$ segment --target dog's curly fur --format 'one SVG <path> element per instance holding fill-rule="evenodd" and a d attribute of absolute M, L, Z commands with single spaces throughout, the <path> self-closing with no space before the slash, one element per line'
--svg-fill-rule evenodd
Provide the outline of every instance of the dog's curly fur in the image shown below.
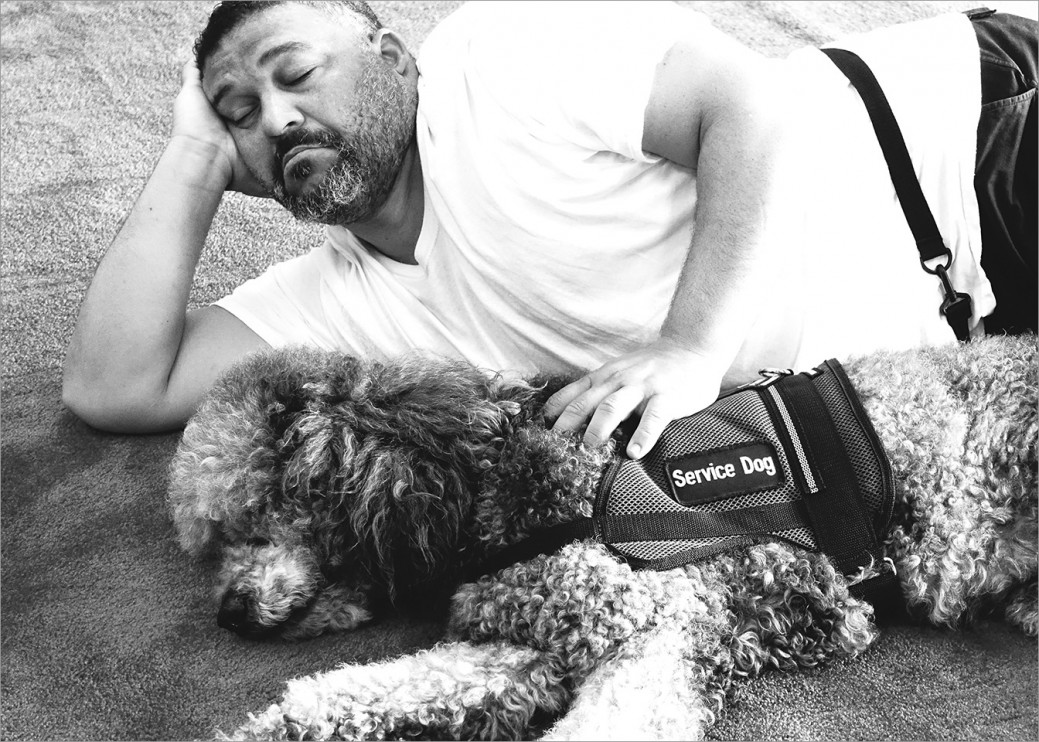
<path fill-rule="evenodd" d="M 223 552 L 218 588 L 221 623 L 245 635 L 300 638 L 355 626 L 384 609 L 433 610 L 450 595 L 449 639 L 425 652 L 372 665 L 352 666 L 290 682 L 284 699 L 235 730 L 241 738 L 530 738 L 700 737 L 717 716 L 734 683 L 770 668 L 794 670 L 861 654 L 878 636 L 871 605 L 848 594 L 849 582 L 826 557 L 782 542 L 760 541 L 669 572 L 635 571 L 598 543 L 580 542 L 466 583 L 465 570 L 538 528 L 591 514 L 597 485 L 616 443 L 588 449 L 577 436 L 547 430 L 539 411 L 557 382 L 527 383 L 489 375 L 467 364 L 422 358 L 385 365 L 310 349 L 259 354 L 236 367 L 210 394 L 187 428 L 171 469 L 171 506 L 182 545 L 192 553 Z M 1037 632 L 1037 341 L 1031 336 L 851 359 L 844 364 L 889 456 L 895 476 L 896 506 L 883 549 L 896 568 L 908 611 L 922 619 L 953 628 L 994 607 L 1032 636 Z"/>

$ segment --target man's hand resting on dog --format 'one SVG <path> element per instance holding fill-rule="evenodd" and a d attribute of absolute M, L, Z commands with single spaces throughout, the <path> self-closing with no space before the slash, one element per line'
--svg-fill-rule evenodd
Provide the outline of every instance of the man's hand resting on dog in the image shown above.
<path fill-rule="evenodd" d="M 635 352 L 618 358 L 563 388 L 549 399 L 545 407 L 546 418 L 555 421 L 553 429 L 560 431 L 576 430 L 587 423 L 584 442 L 593 447 L 606 440 L 619 425 L 633 413 L 640 415 L 640 421 L 627 447 L 627 456 L 638 459 L 655 445 L 665 426 L 672 420 L 696 413 L 716 401 L 726 368 L 703 354 L 689 349 L 676 341 L 662 338 L 654 343 Z"/>

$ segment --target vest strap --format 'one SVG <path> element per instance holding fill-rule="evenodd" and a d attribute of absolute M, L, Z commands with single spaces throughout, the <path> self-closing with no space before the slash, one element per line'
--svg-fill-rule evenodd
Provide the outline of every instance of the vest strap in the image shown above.
<path fill-rule="evenodd" d="M 793 423 L 811 465 L 817 489 L 804 492 L 803 499 L 820 550 L 833 558 L 842 572 L 847 575 L 881 557 L 872 525 L 872 520 L 863 501 L 855 473 L 836 426 L 823 400 L 809 378 L 795 374 L 776 387 L 790 412 Z"/>
<path fill-rule="evenodd" d="M 590 539 L 606 544 L 646 541 L 706 540 L 722 534 L 729 536 L 744 536 L 803 527 L 807 514 L 802 503 L 789 502 L 744 509 L 709 513 L 694 511 L 674 511 L 586 517 L 538 530 L 522 541 L 507 547 L 477 566 L 473 573 L 474 577 L 495 572 L 507 566 L 545 554 L 550 554 L 572 542 Z"/>

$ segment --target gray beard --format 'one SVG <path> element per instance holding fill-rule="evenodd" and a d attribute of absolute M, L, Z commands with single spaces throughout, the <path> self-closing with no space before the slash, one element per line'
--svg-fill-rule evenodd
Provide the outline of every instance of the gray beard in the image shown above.
<path fill-rule="evenodd" d="M 323 135 L 324 144 L 337 150 L 337 158 L 317 189 L 305 195 L 292 195 L 286 191 L 283 172 L 276 170 L 276 178 L 270 194 L 297 219 L 333 225 L 348 225 L 371 218 L 385 202 L 400 172 L 406 153 L 414 138 L 417 91 L 373 60 L 359 81 L 355 133 L 348 139 L 334 132 Z"/>

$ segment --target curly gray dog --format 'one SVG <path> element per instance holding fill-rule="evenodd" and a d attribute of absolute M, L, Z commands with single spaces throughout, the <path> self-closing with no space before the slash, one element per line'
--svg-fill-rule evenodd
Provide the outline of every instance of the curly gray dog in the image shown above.
<path fill-rule="evenodd" d="M 488 375 L 465 364 L 421 359 L 383 366 L 332 353 L 295 349 L 259 355 L 239 365 L 213 390 L 188 426 L 171 469 L 171 506 L 182 546 L 192 553 L 216 552 L 222 560 L 217 585 L 220 624 L 249 637 L 301 638 L 354 627 L 386 609 L 435 611 L 449 595 L 449 638 L 428 651 L 375 664 L 347 667 L 290 682 L 284 700 L 245 722 L 234 734 L 241 738 L 568 738 L 703 737 L 736 682 L 771 668 L 794 670 L 858 655 L 878 637 L 872 605 L 849 594 L 850 582 L 826 556 L 780 541 L 761 541 L 666 571 L 635 570 L 596 541 L 577 542 L 468 582 L 466 570 L 540 527 L 590 515 L 600 478 L 617 444 L 586 448 L 578 437 L 547 430 L 539 410 L 552 389 Z M 952 348 L 878 354 L 846 361 L 845 367 L 892 463 L 897 501 L 882 549 L 896 569 L 907 611 L 938 625 L 961 626 L 983 611 L 996 610 L 1032 636 L 1037 632 L 1037 341 L 1029 337 L 988 339 Z"/>

